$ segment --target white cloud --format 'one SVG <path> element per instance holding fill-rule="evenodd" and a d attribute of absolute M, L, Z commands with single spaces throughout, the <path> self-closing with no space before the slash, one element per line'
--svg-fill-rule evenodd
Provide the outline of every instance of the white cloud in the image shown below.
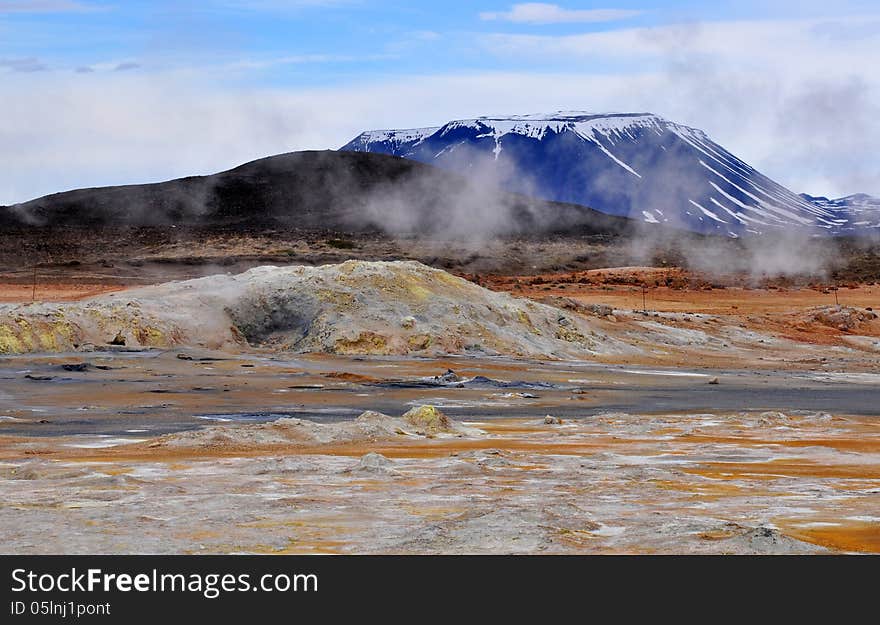
<path fill-rule="evenodd" d="M 225 65 L 228 70 L 261 70 L 279 66 L 288 65 L 329 64 L 336 63 L 360 63 L 372 61 L 383 61 L 398 58 L 396 55 L 388 54 L 354 55 L 322 54 L 305 54 L 261 59 L 248 59 L 236 61 Z"/>
<path fill-rule="evenodd" d="M 619 9 L 566 9 L 558 5 L 545 3 L 520 3 L 512 6 L 507 12 L 486 12 L 480 13 L 480 18 L 487 21 L 498 20 L 537 25 L 565 23 L 589 23 L 606 22 L 620 20 L 641 15 L 644 11 Z"/>
<path fill-rule="evenodd" d="M 485 37 L 484 44 L 492 53 L 509 58 L 525 58 L 552 61 L 580 60 L 665 61 L 689 56 L 741 68 L 747 66 L 762 72 L 772 68 L 795 72 L 798 76 L 863 72 L 880 76 L 880 65 L 873 62 L 880 35 L 880 22 L 870 36 L 863 32 L 860 37 L 840 37 L 837 32 L 864 20 L 840 19 L 836 20 L 768 20 L 688 23 L 646 28 L 631 28 L 562 36 L 545 35 L 493 34 Z"/>
<path fill-rule="evenodd" d="M 123 62 L 116 65 L 113 69 L 113 71 L 128 71 L 141 68 L 141 66 L 138 62 L 126 61 L 128 62 Z"/>

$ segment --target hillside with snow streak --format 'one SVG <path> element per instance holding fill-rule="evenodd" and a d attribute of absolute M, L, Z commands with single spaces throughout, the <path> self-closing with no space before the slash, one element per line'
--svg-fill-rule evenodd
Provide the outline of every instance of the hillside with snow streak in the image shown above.
<path fill-rule="evenodd" d="M 863 193 L 859 193 L 839 198 L 832 199 L 822 196 L 811 196 L 807 194 L 801 194 L 801 197 L 813 203 L 833 211 L 840 218 L 845 218 L 846 222 L 839 229 L 844 232 L 863 233 L 873 230 L 880 233 L 880 199 Z"/>
<path fill-rule="evenodd" d="M 853 213 L 797 194 L 768 178 L 709 138 L 703 131 L 666 120 L 654 114 L 561 112 L 552 114 L 492 117 L 452 121 L 436 128 L 366 131 L 340 149 L 347 151 L 375 152 L 408 158 L 462 173 L 487 178 L 507 189 L 545 199 L 584 205 L 609 214 L 706 233 L 736 236 L 794 229 L 805 232 L 847 234 L 863 226 Z"/>

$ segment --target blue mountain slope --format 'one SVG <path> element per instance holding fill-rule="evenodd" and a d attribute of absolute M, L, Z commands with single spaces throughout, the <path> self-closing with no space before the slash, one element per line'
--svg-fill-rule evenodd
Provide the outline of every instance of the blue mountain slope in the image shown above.
<path fill-rule="evenodd" d="M 340 149 L 350 151 L 378 152 L 412 159 L 473 176 L 484 177 L 506 189 L 547 199 L 584 205 L 611 214 L 703 232 L 735 236 L 790 228 L 833 234 L 853 231 L 853 214 L 835 206 L 798 195 L 768 178 L 711 140 L 704 132 L 649 114 L 590 114 L 579 112 L 563 112 L 546 115 L 491 117 L 454 121 L 439 127 L 407 130 L 366 131 Z"/>

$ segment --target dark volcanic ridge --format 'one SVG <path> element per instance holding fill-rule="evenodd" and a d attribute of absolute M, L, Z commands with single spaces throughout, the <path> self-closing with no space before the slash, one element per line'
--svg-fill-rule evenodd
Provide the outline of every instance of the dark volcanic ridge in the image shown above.
<path fill-rule="evenodd" d="M 54 194 L 12 206 L 0 207 L 0 226 L 7 228 L 108 228 L 173 226 L 263 229 L 295 228 L 298 232 L 314 232 L 410 234 L 469 238 L 562 232 L 570 234 L 621 234 L 633 225 L 624 218 L 610 216 L 579 205 L 544 201 L 502 191 L 450 172 L 402 158 L 378 154 L 326 151 L 305 151 L 263 158 L 218 174 L 183 178 L 161 183 L 83 189 Z"/>

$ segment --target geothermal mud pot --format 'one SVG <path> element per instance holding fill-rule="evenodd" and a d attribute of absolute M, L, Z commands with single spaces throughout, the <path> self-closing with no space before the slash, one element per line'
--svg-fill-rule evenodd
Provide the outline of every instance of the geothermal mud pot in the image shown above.
<path fill-rule="evenodd" d="M 860 342 L 816 345 L 800 342 L 766 324 L 755 329 L 724 315 L 644 312 L 560 301 L 553 306 L 494 292 L 416 263 L 354 263 L 314 268 L 259 268 L 237 276 L 220 276 L 118 292 L 72 303 L 5 305 L 0 312 L 0 441 L 0 528 L 5 553 L 880 553 L 880 400 L 873 319 L 858 310 Z M 804 323 L 836 322 L 838 310 L 803 315 Z"/>

